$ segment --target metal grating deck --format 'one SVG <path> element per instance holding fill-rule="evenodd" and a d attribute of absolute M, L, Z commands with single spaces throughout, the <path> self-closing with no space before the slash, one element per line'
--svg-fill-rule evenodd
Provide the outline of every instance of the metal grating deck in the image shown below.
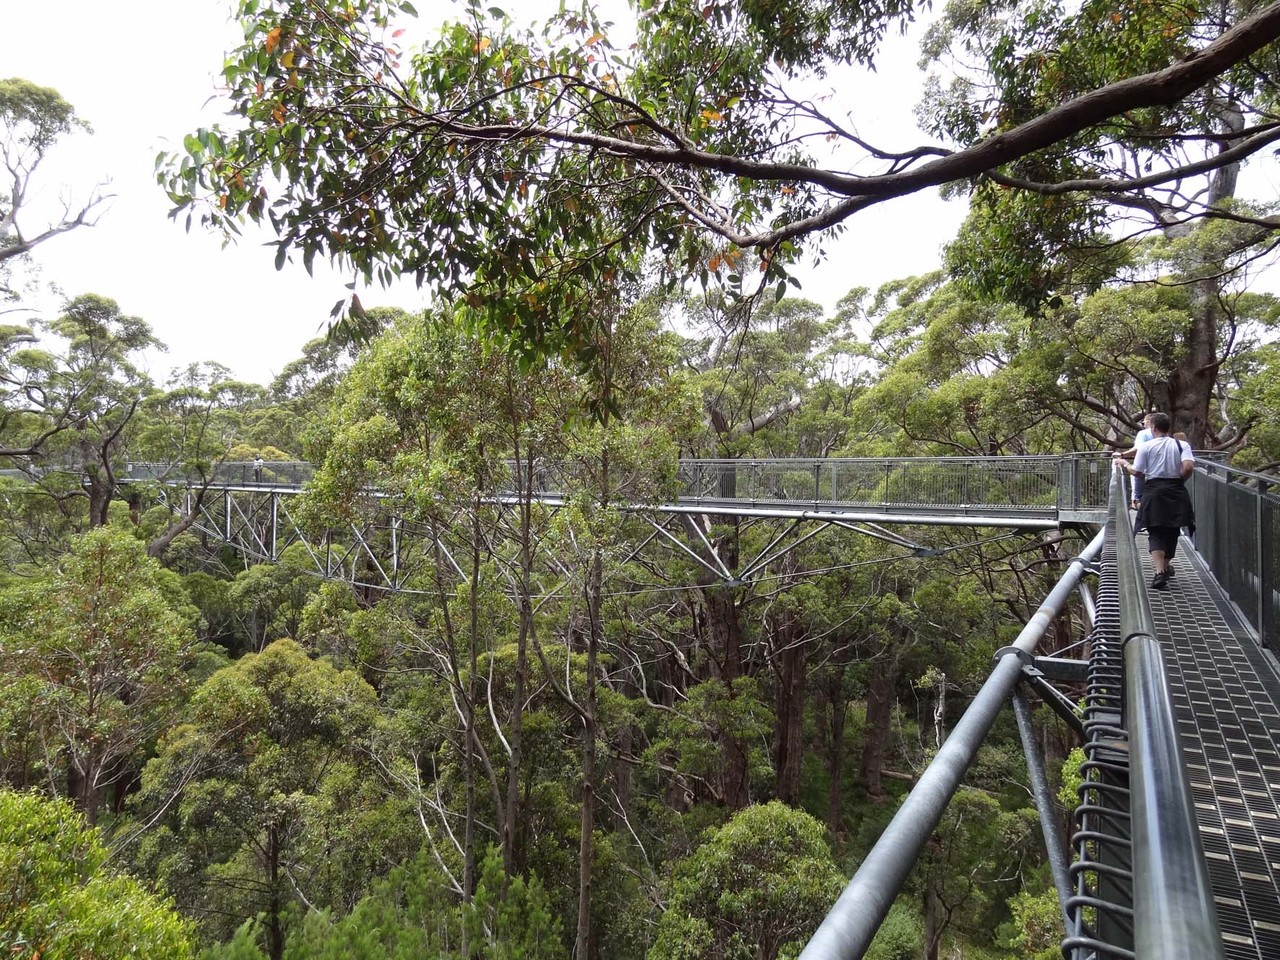
<path fill-rule="evenodd" d="M 1177 572 L 1167 592 L 1149 591 L 1152 612 L 1166 655 L 1166 665 L 1228 960 L 1280 960 L 1280 708 L 1280 675 L 1200 560 L 1184 539 L 1174 565 Z"/>

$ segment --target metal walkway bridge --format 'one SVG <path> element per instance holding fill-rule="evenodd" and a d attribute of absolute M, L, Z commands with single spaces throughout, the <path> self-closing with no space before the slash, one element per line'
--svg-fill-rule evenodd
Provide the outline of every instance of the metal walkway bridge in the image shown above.
<path fill-rule="evenodd" d="M 824 529 L 840 528 L 876 538 L 923 557 L 934 550 L 887 528 L 903 525 L 919 528 L 957 526 L 1036 531 L 1098 523 L 1105 519 L 1109 461 L 1103 454 L 1057 457 L 852 459 L 681 460 L 678 473 L 679 495 L 666 502 L 635 504 L 628 508 L 645 517 L 652 535 L 722 582 L 736 584 Z M 366 491 L 362 520 L 317 533 L 298 521 L 297 500 L 315 471 L 307 462 L 223 462 L 199 483 L 170 464 L 131 463 L 119 478 L 123 484 L 146 486 L 176 513 L 196 515 L 195 531 L 231 544 L 248 560 L 273 561 L 294 543 L 303 546 L 318 575 L 378 590 L 412 591 L 411 581 L 442 554 L 452 563 L 449 546 L 427 526 L 401 516 L 379 490 Z M 783 521 L 787 528 L 757 556 L 735 565 L 721 560 L 710 528 L 717 516 Z M 562 505 L 576 484 L 561 466 L 542 463 L 533 472 L 532 499 L 551 508 Z M 498 484 L 495 500 L 511 503 L 519 498 Z"/>
<path fill-rule="evenodd" d="M 642 509 L 668 513 L 688 512 L 786 518 L 808 515 L 902 523 L 984 525 L 1038 529 L 1105 520 L 1110 457 L 1101 453 L 1061 456 L 993 457 L 680 460 L 678 472 L 679 494 L 672 502 L 646 505 Z M 314 466 L 302 461 L 265 461 L 260 468 L 253 462 L 223 462 L 213 469 L 211 487 L 219 493 L 254 492 L 292 497 L 314 476 Z M 574 485 L 566 468 L 549 462 L 535 468 L 533 496 L 541 502 L 558 503 Z M 171 464 L 130 463 L 120 479 L 127 483 L 150 481 L 182 485 L 189 479 Z"/>
<path fill-rule="evenodd" d="M 1148 597 L 1145 553 L 1135 539 L 1122 477 L 1101 456 L 973 460 L 691 461 L 682 464 L 683 495 L 666 504 L 636 505 L 661 532 L 664 521 L 701 514 L 772 518 L 846 527 L 910 548 L 913 541 L 886 526 L 964 525 L 1038 529 L 1073 526 L 1096 532 L 1014 643 L 997 653 L 991 675 L 802 954 L 801 960 L 861 958 L 1000 711 L 1011 700 L 1022 739 L 1066 932 L 1062 953 L 1070 960 L 1278 960 L 1280 956 L 1280 671 L 1274 654 L 1280 649 L 1280 501 L 1269 479 L 1212 463 L 1199 465 L 1190 483 L 1199 526 L 1194 546 L 1184 537 L 1170 590 Z M 410 525 L 390 513 L 374 524 L 314 542 L 292 520 L 291 505 L 310 473 L 306 464 L 223 464 L 199 513 L 197 528 L 257 559 L 273 560 L 288 543 L 303 542 L 323 575 L 353 578 L 357 567 L 375 568 L 392 588 L 405 577 Z M 1032 697 L 1043 701 L 1077 732 L 1086 754 L 1073 835 L 1064 843 L 1031 718 Z M 1090 628 L 1073 649 L 1040 658 L 1035 647 L 1077 592 Z M 135 465 L 127 476 L 178 510 L 192 494 L 186 480 L 149 465 Z M 565 485 L 549 468 L 533 495 L 551 506 L 563 501 Z"/>

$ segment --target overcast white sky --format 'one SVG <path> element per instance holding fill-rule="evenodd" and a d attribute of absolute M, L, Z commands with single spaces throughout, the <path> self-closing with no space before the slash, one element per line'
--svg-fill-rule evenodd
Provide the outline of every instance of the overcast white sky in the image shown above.
<path fill-rule="evenodd" d="M 265 382 L 324 329 L 331 306 L 343 295 L 345 278 L 318 267 L 312 280 L 298 263 L 276 272 L 266 236 L 247 236 L 224 250 L 221 239 L 194 226 L 190 234 L 167 218 L 169 202 L 154 180 L 154 158 L 160 150 L 173 149 L 187 132 L 218 119 L 216 105 L 210 106 L 224 52 L 236 44 L 238 27 L 228 19 L 232 0 L 139 0 L 123 5 L 94 0 L 0 0 L 0 76 L 17 76 L 57 89 L 94 128 L 95 134 L 68 141 L 49 157 L 39 178 L 46 202 L 69 189 L 82 197 L 96 181 L 107 180 L 117 196 L 97 226 L 54 239 L 36 251 L 44 280 L 56 282 L 68 297 L 89 291 L 114 298 L 125 312 L 147 319 L 171 351 L 150 361 L 152 375 L 162 378 L 171 367 L 199 360 L 219 360 L 244 379 Z M 850 289 L 936 268 L 941 247 L 964 217 L 964 207 L 927 194 L 899 199 L 858 215 L 841 238 L 828 242 L 828 260 L 818 268 L 802 272 L 803 295 L 830 307 Z M 922 142 L 910 114 L 919 89 L 914 41 L 899 41 L 878 72 L 863 79 L 841 79 L 835 102 L 856 113 L 856 128 L 885 148 L 905 148 Z M 425 297 L 409 286 L 361 293 L 365 305 L 422 306 Z M 558 6 L 557 0 L 519 0 L 503 7 L 520 19 L 541 19 Z M 435 18 L 447 16 L 445 4 L 435 5 Z M 56 309 L 56 300 L 46 299 L 44 309 Z"/>

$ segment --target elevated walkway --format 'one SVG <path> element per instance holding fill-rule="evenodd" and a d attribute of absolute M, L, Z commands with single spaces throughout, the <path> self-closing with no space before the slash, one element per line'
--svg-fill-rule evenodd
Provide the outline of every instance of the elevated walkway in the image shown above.
<path fill-rule="evenodd" d="M 1222 951 L 1203 955 L 1234 960 L 1275 960 L 1280 957 L 1280 705 L 1280 673 L 1275 660 L 1214 578 L 1204 560 L 1184 536 L 1168 591 L 1149 591 L 1151 618 L 1164 667 L 1175 726 L 1173 737 L 1190 792 L 1198 856 L 1203 855 Z M 1074 896 L 1068 926 L 1075 939 L 1065 952 L 1069 960 L 1164 960 L 1135 950 L 1134 887 L 1138 860 L 1130 799 L 1139 788 L 1131 780 L 1131 730 L 1125 729 L 1126 663 L 1120 616 L 1115 545 L 1109 539 L 1102 556 L 1085 714 L 1086 759 L 1075 838 Z M 1154 575 L 1141 533 L 1136 544 L 1145 583 Z M 1153 771 L 1161 780 L 1180 775 L 1180 770 Z M 1162 877 L 1156 884 L 1179 883 L 1181 877 Z"/>
<path fill-rule="evenodd" d="M 804 520 L 996 527 L 1037 530 L 1104 522 L 1110 459 L 1101 453 L 1063 456 L 1007 457 L 766 459 L 762 460 L 680 460 L 676 495 L 663 502 L 635 504 L 633 509 L 670 514 L 689 513 Z M 252 462 L 224 462 L 215 467 L 208 487 L 220 495 L 261 493 L 284 496 L 298 495 L 315 471 L 310 463 L 269 461 L 258 467 Z M 540 502 L 559 505 L 576 485 L 564 466 L 550 462 L 534 467 L 532 496 Z M 191 486 L 202 481 L 168 464 L 133 463 L 119 476 L 122 483 L 156 482 L 168 486 Z M 515 499 L 516 483 L 495 483 L 494 499 Z"/>

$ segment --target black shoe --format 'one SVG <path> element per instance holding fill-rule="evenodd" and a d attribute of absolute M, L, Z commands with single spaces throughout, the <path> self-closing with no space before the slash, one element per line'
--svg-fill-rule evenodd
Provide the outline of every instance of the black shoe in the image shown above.
<path fill-rule="evenodd" d="M 1156 590 L 1163 591 L 1168 589 L 1168 574 L 1163 572 L 1157 572 L 1153 578 L 1151 585 L 1152 589 Z"/>
<path fill-rule="evenodd" d="M 1171 563 L 1167 566 L 1165 573 L 1167 579 L 1172 579 L 1175 575 L 1175 569 Z"/>

